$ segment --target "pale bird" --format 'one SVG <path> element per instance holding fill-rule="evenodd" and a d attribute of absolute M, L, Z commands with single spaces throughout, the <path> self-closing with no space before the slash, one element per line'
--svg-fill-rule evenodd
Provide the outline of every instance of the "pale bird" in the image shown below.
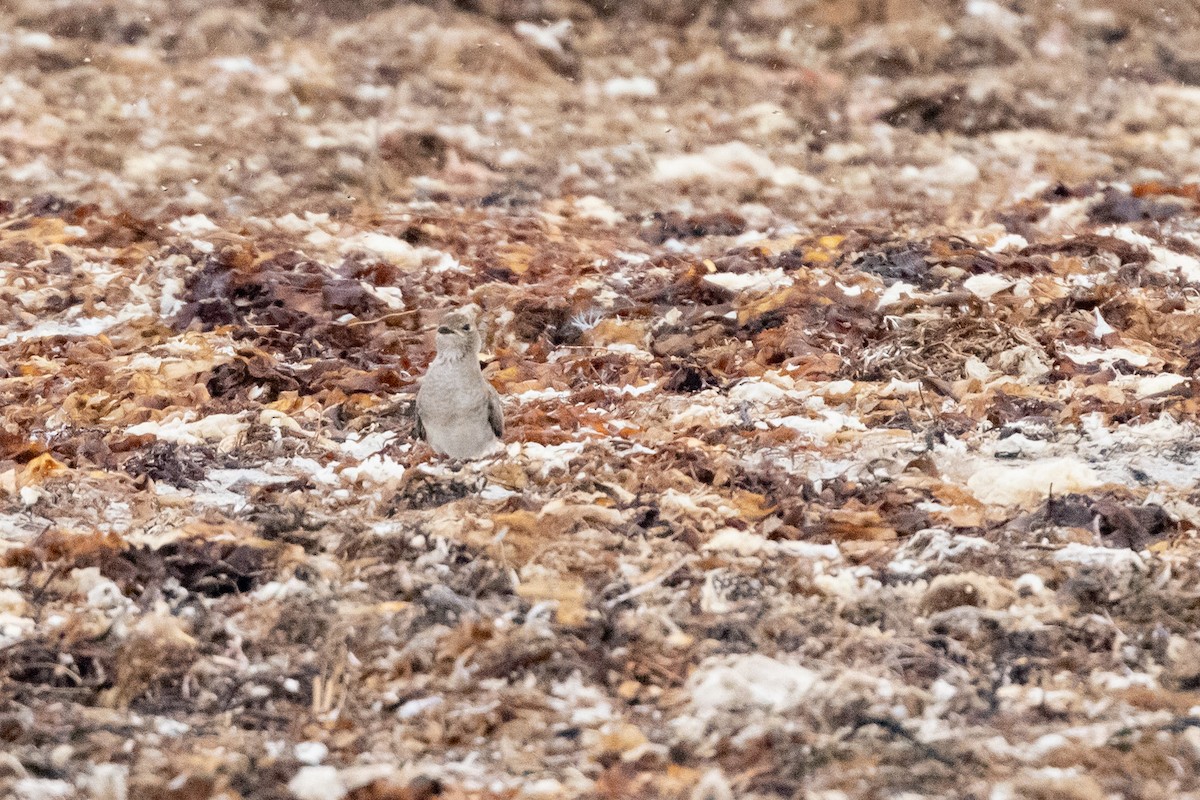
<path fill-rule="evenodd" d="M 416 435 L 427 442 L 439 453 L 458 459 L 473 459 L 484 455 L 496 445 L 505 430 L 499 395 L 483 376 L 478 356 L 481 348 L 481 339 L 474 313 L 461 309 L 449 312 L 443 318 L 437 330 L 437 353 L 421 383 L 416 399 Z"/>

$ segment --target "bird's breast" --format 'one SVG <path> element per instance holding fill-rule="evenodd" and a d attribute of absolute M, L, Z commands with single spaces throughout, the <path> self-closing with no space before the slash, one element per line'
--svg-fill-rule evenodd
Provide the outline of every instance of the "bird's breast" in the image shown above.
<path fill-rule="evenodd" d="M 423 380 L 418 395 L 418 406 L 423 417 L 442 419 L 449 419 L 473 412 L 486 404 L 487 394 L 480 375 L 458 374 L 449 370 L 439 370 L 431 368 Z"/>

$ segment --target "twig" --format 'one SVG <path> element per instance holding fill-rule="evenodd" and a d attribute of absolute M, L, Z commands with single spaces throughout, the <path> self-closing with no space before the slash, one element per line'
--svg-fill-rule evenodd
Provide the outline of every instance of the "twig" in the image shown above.
<path fill-rule="evenodd" d="M 922 741 L 906 729 L 897 721 L 891 718 L 866 716 L 859 719 L 850 734 L 852 734 L 863 728 L 873 725 L 907 741 L 929 758 L 948 766 L 954 766 L 957 762 L 952 758 L 941 753 L 931 745 Z"/>
<path fill-rule="evenodd" d="M 380 322 L 391 319 L 421 313 L 416 308 L 409 310 L 390 313 L 378 318 L 367 320 L 356 320 L 346 323 L 345 327 L 352 327 L 360 325 L 374 324 Z"/>
<path fill-rule="evenodd" d="M 611 610 L 622 603 L 646 593 L 660 585 L 669 577 L 691 563 L 698 557 L 694 554 L 688 554 L 671 566 L 652 579 L 629 590 L 606 602 L 605 608 Z"/>
<path fill-rule="evenodd" d="M 13 218 L 0 223 L 0 230 L 4 230 L 9 228 L 16 224 L 26 222 L 35 218 L 34 215 L 29 214 L 25 214 L 18 217 Z"/>

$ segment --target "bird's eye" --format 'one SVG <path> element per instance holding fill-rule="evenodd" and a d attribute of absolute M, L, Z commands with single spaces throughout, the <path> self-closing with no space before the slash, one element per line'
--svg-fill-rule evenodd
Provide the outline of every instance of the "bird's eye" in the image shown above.
<path fill-rule="evenodd" d="M 467 324 L 463 326 L 462 325 L 462 330 L 464 331 L 468 331 L 470 330 L 470 326 L 471 325 Z"/>

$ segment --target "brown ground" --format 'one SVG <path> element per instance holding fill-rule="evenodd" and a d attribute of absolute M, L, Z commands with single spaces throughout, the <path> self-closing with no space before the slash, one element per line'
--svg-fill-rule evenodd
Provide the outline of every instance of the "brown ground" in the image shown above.
<path fill-rule="evenodd" d="M 24 0 L 0 10 L 0 333 L 0 796 L 16 798 L 682 798 L 1200 798 L 1199 425 L 1195 368 L 1200 359 L 1200 13 L 1194 4 L 761 0 L 749 3 L 486 0 L 449 4 Z M 411 391 L 433 352 L 425 331 L 442 308 L 474 301 L 488 320 L 487 374 L 505 398 L 507 451 L 468 466 L 448 464 L 411 439 Z"/>

